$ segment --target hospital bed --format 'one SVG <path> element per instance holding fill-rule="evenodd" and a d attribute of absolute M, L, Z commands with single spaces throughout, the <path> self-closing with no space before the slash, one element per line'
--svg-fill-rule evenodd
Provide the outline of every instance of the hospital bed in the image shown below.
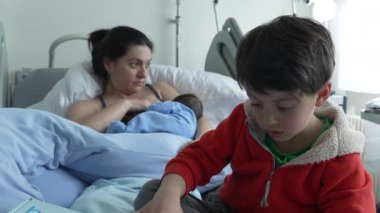
<path fill-rule="evenodd" d="M 19 189 L 12 184 L 2 185 L 8 183 L 2 178 L 11 176 L 14 184 L 21 186 L 24 193 L 53 204 L 69 208 L 91 212 L 131 212 L 133 200 L 142 184 L 152 178 L 159 178 L 167 161 L 175 155 L 180 147 L 189 140 L 167 134 L 121 134 L 110 136 L 98 133 L 74 123 L 69 124 L 53 116 L 63 117 L 68 106 L 76 101 L 94 98 L 102 92 L 99 81 L 95 75 L 83 68 L 90 66 L 90 62 L 84 62 L 70 68 L 54 68 L 54 52 L 56 47 L 63 42 L 79 39 L 84 40 L 85 36 L 77 35 L 66 35 L 53 42 L 49 51 L 49 67 L 36 69 L 25 75 L 16 85 L 9 100 L 12 108 L 38 109 L 31 114 L 25 114 L 22 122 L 37 128 L 49 127 L 57 130 L 57 134 L 52 137 L 41 133 L 38 140 L 34 141 L 29 134 L 38 134 L 39 131 L 31 132 L 2 132 L 5 126 L 15 130 L 13 124 L 18 121 L 10 122 L 13 113 L 24 115 L 24 111 L 1 111 L 0 119 L 11 118 L 7 120 L 0 120 L 4 124 L 0 130 L 3 142 L 9 141 L 27 149 L 19 155 L 4 143 L 0 150 L 7 158 L 11 152 L 15 159 L 3 158 L 4 162 L 18 160 L 17 165 L 22 168 L 27 168 L 27 173 L 3 166 L 8 164 L 0 164 L 0 195 L 4 201 L 0 203 L 0 213 L 5 202 L 15 207 L 17 200 L 10 200 Z M 164 65 L 151 65 L 149 81 L 165 81 L 173 86 L 181 93 L 194 93 L 203 101 L 205 114 L 215 126 L 229 115 L 231 111 L 236 105 L 245 101 L 247 97 L 236 81 L 236 68 L 234 64 L 236 51 L 242 37 L 240 29 L 234 19 L 228 19 L 221 30 L 213 39 L 207 54 L 204 70 L 192 70 Z M 49 150 L 60 153 L 68 151 L 79 152 L 66 159 L 59 159 L 60 155 L 56 154 L 49 156 Z M 227 168 L 210 182 L 210 188 L 221 182 L 229 170 Z M 76 141 L 82 136 L 81 143 L 74 149 L 66 144 L 62 145 L 61 141 Z M 29 164 L 41 160 L 41 156 L 45 156 L 48 162 L 59 162 L 60 166 L 54 163 L 38 165 Z M 29 144 L 36 144 L 45 149 L 35 150 Z M 36 156 L 30 161 L 23 161 L 26 155 Z M 5 187 L 10 192 L 5 195 L 1 193 L 5 193 Z M 199 189 L 207 191 L 207 186 Z M 43 110 L 52 114 L 41 113 Z M 46 116 L 54 118 L 53 122 Z M 91 150 L 90 153 L 80 151 Z M 6 97 L 8 92 L 1 94 Z M 3 135 L 11 137 L 5 139 Z M 9 189 L 13 185 L 15 190 Z M 1 66 L 5 63 L 2 59 Z"/>
<path fill-rule="evenodd" d="M 236 79 L 236 74 L 235 57 L 237 49 L 243 36 L 243 34 L 235 19 L 231 17 L 225 21 L 221 31 L 217 33 L 213 39 L 209 49 L 207 55 L 205 63 L 205 70 L 219 73 L 223 75 L 229 76 Z"/>
<path fill-rule="evenodd" d="M 62 79 L 68 70 L 68 68 L 55 68 L 54 66 L 55 52 L 58 46 L 64 43 L 76 40 L 82 40 L 86 41 L 87 36 L 79 34 L 69 34 L 61 36 L 52 42 L 49 48 L 49 62 L 47 68 L 40 68 L 30 71 L 24 71 L 22 70 L 17 73 L 16 72 L 16 76 L 22 76 L 21 82 L 16 82 L 17 84 L 11 94 L 10 101 L 10 107 L 27 107 L 43 99 L 46 95 L 53 87 L 58 81 Z M 42 84 L 37 82 L 45 82 Z"/>
<path fill-rule="evenodd" d="M 54 68 L 54 61 L 56 48 L 63 43 L 75 40 L 85 40 L 88 38 L 84 35 L 78 34 L 68 34 L 60 37 L 53 41 L 49 49 L 49 68 L 34 69 L 30 76 L 27 72 L 23 79 L 17 84 L 11 94 L 10 101 L 10 107 L 26 107 L 36 103 L 44 98 L 45 96 L 53 87 L 64 76 L 68 70 L 68 68 Z M 230 16 L 225 22 L 221 30 L 214 37 L 207 53 L 204 70 L 210 72 L 216 73 L 236 79 L 235 55 L 240 42 L 243 36 L 243 34 L 235 19 Z M 185 71 L 194 72 L 194 70 L 181 69 Z M 173 66 L 169 69 L 173 70 Z M 39 82 L 45 82 L 42 84 Z"/>
<path fill-rule="evenodd" d="M 4 28 L 3 27 L 2 23 L 0 21 L 0 107 L 2 107 L 7 106 L 8 88 L 8 70 L 6 45 Z"/>
<path fill-rule="evenodd" d="M 48 144 L 54 143 L 54 152 L 70 150 L 60 139 L 65 138 L 74 141 L 82 134 L 92 139 L 83 140 L 84 146 L 92 148 L 92 153 L 79 153 L 75 160 L 71 159 L 55 159 L 61 155 L 50 156 L 52 162 L 61 160 L 64 167 L 49 164 L 30 169 L 34 175 L 26 174 L 20 171 L 14 173 L 15 180 L 28 180 L 21 184 L 30 195 L 56 205 L 67 207 L 74 205 L 79 209 L 95 207 L 88 212 L 99 210 L 100 203 L 107 201 L 107 194 L 110 202 L 117 205 L 120 191 L 128 192 L 122 200 L 126 202 L 119 209 L 127 212 L 131 210 L 125 207 L 132 208 L 131 200 L 142 183 L 152 178 L 159 178 L 167 161 L 175 155 L 179 148 L 189 140 L 163 133 L 159 135 L 125 133 L 109 136 L 102 134 L 101 138 L 94 138 L 93 130 L 73 123 L 69 125 L 58 118 L 63 118 L 67 107 L 76 101 L 94 98 L 101 93 L 101 83 L 93 73 L 87 71 L 86 67 L 92 64 L 88 61 L 82 62 L 70 68 L 54 68 L 54 50 L 62 42 L 86 38 L 80 35 L 66 35 L 53 42 L 49 51 L 49 67 L 35 69 L 23 77 L 15 86 L 10 99 L 10 107 L 15 108 L 26 108 L 33 111 L 32 115 L 26 114 L 22 121 L 37 128 L 59 129 L 63 128 L 61 132 L 55 136 L 54 140 L 44 140 L 49 136 L 42 135 L 35 143 L 47 148 L 39 151 L 35 160 L 39 161 L 51 148 Z M 245 101 L 247 97 L 245 93 L 234 79 L 225 75 L 236 71 L 225 71 L 232 68 L 230 64 L 236 49 L 229 53 L 230 58 L 220 70 L 226 69 L 218 72 L 219 68 L 213 65 L 220 63 L 213 55 L 212 50 L 208 52 L 207 66 L 211 71 L 199 70 L 192 70 L 164 65 L 151 65 L 149 82 L 165 81 L 173 86 L 181 93 L 195 93 L 202 101 L 204 105 L 204 113 L 215 126 L 226 118 L 236 105 Z M 22 147 L 28 147 L 31 139 L 25 132 L 11 132 L 9 141 L 16 141 Z M 221 182 L 223 177 L 229 172 L 228 168 L 209 182 L 212 186 Z M 3 119 L 12 119 L 12 113 L 21 114 L 25 111 L 12 110 L 7 113 L 0 111 L 3 115 Z M 18 157 L 20 166 L 30 165 L 22 159 L 35 149 L 26 149 L 27 154 Z M 98 143 L 103 143 L 107 140 L 113 147 L 93 147 Z M 0 166 L 1 178 L 5 172 L 10 173 L 13 169 L 3 168 L 4 164 Z M 212 43 L 210 48 L 214 50 L 214 54 L 220 54 L 225 51 L 219 52 Z M 229 36 L 223 35 L 227 40 L 225 46 L 231 47 Z M 216 45 L 220 45 L 224 42 L 218 37 Z M 103 191 L 108 183 L 111 188 L 107 188 L 108 194 Z M 12 191 L 7 196 L 8 200 L 12 198 Z M 136 179 L 137 175 L 146 179 Z M 115 208 L 107 212 L 117 212 Z M 80 162 L 74 165 L 70 161 Z M 117 179 L 121 175 L 125 179 Z M 226 56 L 220 56 L 221 61 Z M 8 122 L 8 126 L 15 122 Z M 91 141 L 95 144 L 85 143 Z M 153 145 L 147 145 L 153 141 Z M 4 181 L 0 180 L 1 185 Z"/>

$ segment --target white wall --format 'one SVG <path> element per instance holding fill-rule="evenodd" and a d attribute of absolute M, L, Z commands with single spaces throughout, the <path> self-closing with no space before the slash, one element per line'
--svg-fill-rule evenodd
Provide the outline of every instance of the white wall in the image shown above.
<path fill-rule="evenodd" d="M 11 72 L 24 67 L 32 68 L 43 67 L 47 67 L 48 63 L 48 52 L 49 46 L 53 40 L 62 35 L 73 33 L 87 34 L 96 29 L 107 27 L 112 27 L 118 25 L 128 25 L 138 28 L 147 34 L 154 42 L 160 54 L 156 54 L 155 60 L 162 63 L 170 63 L 168 55 L 172 56 L 172 51 L 167 51 L 167 46 L 171 45 L 173 25 L 169 24 L 168 20 L 172 15 L 174 11 L 173 5 L 169 4 L 167 0 L 156 0 L 152 1 L 146 0 L 132 1 L 120 0 L 100 1 L 86 0 L 67 0 L 63 1 L 41 0 L 2 0 L 0 10 L 0 20 L 4 25 L 8 47 L 8 52 L 9 64 Z M 88 58 L 87 46 L 86 42 L 80 41 L 75 41 L 59 47 L 56 52 L 56 66 L 68 67 L 84 58 Z"/>
<path fill-rule="evenodd" d="M 139 29 L 145 33 L 153 40 L 155 47 L 153 62 L 157 64 L 175 65 L 175 26 L 171 21 L 176 17 L 176 0 L 111 0 L 105 1 L 83 0 L 1 0 L 0 7 L 0 21 L 4 24 L 8 53 L 8 62 L 12 82 L 14 72 L 23 68 L 36 68 L 48 66 L 48 52 L 50 43 L 61 35 L 74 33 L 87 34 L 96 29 L 121 25 L 128 25 Z M 203 69 L 207 51 L 216 32 L 216 27 L 213 9 L 213 0 L 180 0 L 180 50 L 179 63 L 181 67 L 193 69 Z M 292 7 L 291 0 L 220 0 L 217 6 L 219 25 L 220 29 L 227 17 L 235 17 L 244 33 L 258 25 L 268 21 L 277 16 L 292 13 Z M 69 67 L 78 62 L 89 58 L 85 41 L 73 41 L 59 46 L 56 51 L 55 62 L 55 67 Z M 357 113 L 372 96 L 366 94 L 349 96 L 349 107 L 352 113 Z M 302 5 L 298 5 L 297 11 L 307 15 Z"/>
<path fill-rule="evenodd" d="M 155 49 L 153 63 L 175 65 L 175 25 L 169 22 L 176 16 L 176 0 L 113 0 L 105 1 L 83 0 L 67 0 L 63 1 L 45 0 L 1 0 L 0 13 L 0 20 L 4 25 L 6 36 L 8 51 L 9 67 L 11 72 L 24 68 L 48 67 L 48 49 L 52 41 L 61 35 L 73 33 L 87 34 L 95 29 L 120 25 L 128 25 L 139 29 L 147 34 L 154 41 Z M 203 69 L 207 51 L 212 39 L 216 32 L 216 26 L 213 11 L 213 0 L 180 0 L 180 66 L 196 69 Z M 231 16 L 236 18 L 242 29 L 243 33 L 250 29 L 279 15 L 291 13 L 291 1 L 287 0 L 220 0 L 217 7 L 220 28 L 225 19 Z M 81 41 L 72 41 L 59 46 L 56 51 L 55 63 L 56 67 L 67 67 L 88 57 L 86 42 Z"/>
<path fill-rule="evenodd" d="M 329 28 L 331 32 L 333 37 L 336 50 L 336 67 L 335 72 L 333 78 L 333 87 L 338 93 L 347 95 L 347 113 L 349 114 L 360 115 L 361 110 L 365 109 L 365 106 L 368 101 L 376 97 L 380 97 L 380 94 L 345 91 L 340 90 L 337 88 L 338 84 L 338 73 L 341 69 L 340 52 L 342 44 L 341 38 L 344 38 L 345 36 L 340 30 L 342 29 L 342 25 L 345 21 L 342 14 L 343 12 L 342 8 L 346 0 L 336 0 L 337 6 L 337 12 L 335 17 L 329 23 Z M 365 25 L 365 23 L 362 24 Z M 357 71 L 360 72 L 360 70 Z"/>

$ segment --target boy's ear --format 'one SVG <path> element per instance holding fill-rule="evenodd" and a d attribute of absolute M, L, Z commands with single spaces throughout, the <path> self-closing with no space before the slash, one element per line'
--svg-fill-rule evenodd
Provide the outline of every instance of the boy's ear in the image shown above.
<path fill-rule="evenodd" d="M 321 106 L 325 104 L 331 93 L 331 83 L 329 80 L 322 88 L 318 93 L 317 96 L 316 102 L 316 106 Z"/>

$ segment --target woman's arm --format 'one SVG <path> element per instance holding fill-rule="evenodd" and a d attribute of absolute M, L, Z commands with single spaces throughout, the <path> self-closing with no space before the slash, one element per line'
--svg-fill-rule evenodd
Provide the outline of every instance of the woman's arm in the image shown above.
<path fill-rule="evenodd" d="M 160 82 L 154 83 L 153 86 L 161 96 L 162 100 L 165 101 L 171 100 L 178 96 L 180 93 L 173 87 L 165 82 L 161 81 Z"/>
<path fill-rule="evenodd" d="M 197 123 L 197 127 L 195 139 L 199 139 L 203 134 L 215 128 L 213 126 L 212 124 L 208 118 L 203 115 L 202 117 L 198 119 Z"/>
<path fill-rule="evenodd" d="M 139 93 L 122 97 L 122 96 L 115 94 L 104 95 L 103 97 L 106 103 L 106 107 L 102 108 L 101 101 L 97 98 L 90 100 L 79 101 L 71 105 L 68 109 L 66 113 L 67 118 L 81 124 L 92 128 L 100 132 L 104 132 L 110 123 L 110 122 L 120 120 L 124 117 L 127 112 L 131 110 L 144 110 L 157 100 L 149 89 L 145 89 Z M 180 94 L 175 89 L 165 82 L 159 82 L 153 85 L 163 100 L 170 100 Z"/>
<path fill-rule="evenodd" d="M 94 129 L 100 132 L 104 132 L 110 123 L 110 122 L 114 121 L 121 120 L 127 112 L 131 109 L 146 109 L 151 103 L 147 100 L 121 99 L 117 99 L 113 101 L 106 101 L 108 107 L 102 108 L 99 98 L 96 98 L 91 100 L 79 101 L 70 106 L 66 114 L 67 118 L 76 122 Z"/>

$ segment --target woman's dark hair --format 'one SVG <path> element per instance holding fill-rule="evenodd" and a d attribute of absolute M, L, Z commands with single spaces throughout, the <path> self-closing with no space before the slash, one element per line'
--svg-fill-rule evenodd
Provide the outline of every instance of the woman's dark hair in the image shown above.
<path fill-rule="evenodd" d="M 329 31 L 322 25 L 311 19 L 292 16 L 281 16 L 266 24 L 260 26 L 248 32 L 240 44 L 236 58 L 237 70 L 237 79 L 240 84 L 258 92 L 264 93 L 269 90 L 294 92 L 299 91 L 306 94 L 313 94 L 319 91 L 323 86 L 331 77 L 335 65 L 334 52 L 334 46 Z"/>
<path fill-rule="evenodd" d="M 103 64 L 103 59 L 107 58 L 114 61 L 121 57 L 128 51 L 131 46 L 138 45 L 145 45 L 149 47 L 152 52 L 153 50 L 153 43 L 141 32 L 133 28 L 126 26 L 118 26 L 111 29 L 103 29 L 97 30 L 89 34 L 88 43 L 89 47 L 91 51 L 92 60 L 92 64 L 95 74 L 104 80 L 108 80 L 108 74 Z"/>
<path fill-rule="evenodd" d="M 197 120 L 198 119 L 203 116 L 203 105 L 200 99 L 195 95 L 191 93 L 186 93 L 188 94 L 183 94 L 179 95 L 172 100 L 173 101 L 181 103 L 188 107 L 193 111 L 196 116 Z"/>

